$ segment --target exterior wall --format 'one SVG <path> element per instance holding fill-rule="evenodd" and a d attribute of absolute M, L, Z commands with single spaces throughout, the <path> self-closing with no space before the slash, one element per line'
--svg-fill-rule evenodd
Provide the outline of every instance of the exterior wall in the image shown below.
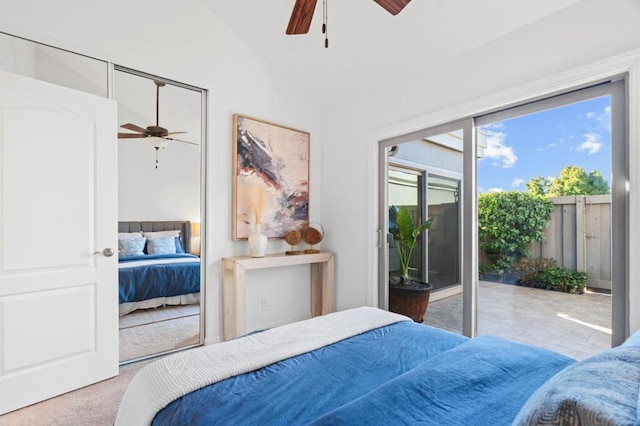
<path fill-rule="evenodd" d="M 404 160 L 423 165 L 427 167 L 434 167 L 440 169 L 444 169 L 451 172 L 462 173 L 462 153 L 453 149 L 424 141 L 417 141 L 398 145 L 398 153 L 392 158 Z"/>

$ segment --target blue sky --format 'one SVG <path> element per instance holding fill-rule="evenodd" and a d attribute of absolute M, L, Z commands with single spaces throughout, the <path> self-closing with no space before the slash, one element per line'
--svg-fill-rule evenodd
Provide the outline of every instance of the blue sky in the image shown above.
<path fill-rule="evenodd" d="M 524 183 L 537 176 L 553 177 L 559 175 L 564 166 L 573 165 L 581 167 L 588 172 L 595 170 L 599 171 L 607 181 L 611 183 L 611 172 L 610 161 L 611 153 L 610 98 L 607 96 L 484 126 L 480 129 L 487 135 L 487 147 L 484 158 L 478 162 L 478 192 L 485 192 L 503 190 L 526 190 Z"/>

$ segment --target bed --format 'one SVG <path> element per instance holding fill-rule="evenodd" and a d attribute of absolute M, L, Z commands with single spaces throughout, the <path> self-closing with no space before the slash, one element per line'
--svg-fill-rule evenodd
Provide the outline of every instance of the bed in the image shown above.
<path fill-rule="evenodd" d="M 119 312 L 121 317 L 138 309 L 147 309 L 170 305 L 186 305 L 200 303 L 200 258 L 190 253 L 191 237 L 191 223 L 187 221 L 144 221 L 142 222 L 118 222 L 119 275 Z"/>
<path fill-rule="evenodd" d="M 582 425 L 638 425 L 638 385 L 640 381 L 640 337 L 634 335 L 622 346 L 579 362 L 554 352 L 489 336 L 482 336 L 471 339 L 410 321 L 407 317 L 372 308 L 357 308 L 278 327 L 222 343 L 194 349 L 160 359 L 139 371 L 126 390 L 116 418 L 116 425 L 267 425 L 417 425 L 526 425 L 545 424 Z"/>

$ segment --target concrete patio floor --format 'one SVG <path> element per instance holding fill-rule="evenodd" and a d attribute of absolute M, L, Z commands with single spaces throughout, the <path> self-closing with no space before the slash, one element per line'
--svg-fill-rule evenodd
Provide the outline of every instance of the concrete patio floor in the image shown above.
<path fill-rule="evenodd" d="M 491 282 L 480 281 L 478 292 L 478 334 L 499 336 L 507 339 L 540 346 L 580 360 L 611 347 L 611 296 L 591 292 L 578 295 Z M 424 323 L 460 334 L 462 329 L 462 293 L 441 300 L 429 302 Z"/>

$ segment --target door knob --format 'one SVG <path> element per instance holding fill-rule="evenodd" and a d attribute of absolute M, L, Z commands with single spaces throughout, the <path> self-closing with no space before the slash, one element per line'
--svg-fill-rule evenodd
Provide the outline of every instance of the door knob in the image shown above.
<path fill-rule="evenodd" d="M 114 249 L 109 247 L 107 248 L 106 248 L 101 251 L 97 251 L 92 254 L 94 255 L 102 255 L 106 257 L 112 257 L 115 253 Z"/>

